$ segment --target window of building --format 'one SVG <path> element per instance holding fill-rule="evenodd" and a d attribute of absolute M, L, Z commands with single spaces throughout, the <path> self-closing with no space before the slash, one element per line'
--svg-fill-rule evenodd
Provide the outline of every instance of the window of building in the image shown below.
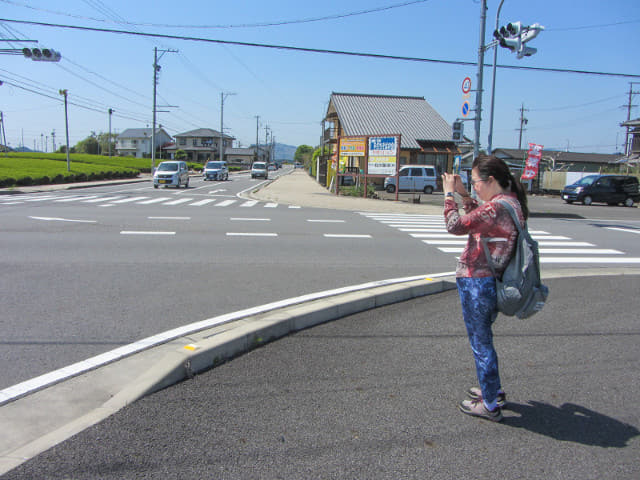
<path fill-rule="evenodd" d="M 186 138 L 179 138 L 178 140 L 178 144 L 184 146 L 185 146 L 187 142 L 186 143 Z"/>

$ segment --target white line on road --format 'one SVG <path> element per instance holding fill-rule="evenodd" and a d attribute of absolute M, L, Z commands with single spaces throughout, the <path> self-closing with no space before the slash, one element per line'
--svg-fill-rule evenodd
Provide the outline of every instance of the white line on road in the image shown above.
<path fill-rule="evenodd" d="M 217 199 L 204 199 L 206 200 L 201 200 L 190 204 L 190 206 L 201 206 L 217 201 Z"/>
<path fill-rule="evenodd" d="M 372 236 L 367 234 L 324 234 L 323 236 L 327 238 L 372 238 Z"/>
<path fill-rule="evenodd" d="M 218 207 L 223 207 L 228 206 L 236 202 L 238 200 L 225 200 L 213 206 Z"/>
<path fill-rule="evenodd" d="M 541 256 L 540 261 L 542 263 L 606 263 L 629 264 L 640 264 L 640 257 L 547 257 Z"/>
<path fill-rule="evenodd" d="M 628 233 L 640 234 L 640 230 L 636 229 L 632 229 L 613 227 L 604 227 L 607 229 L 616 231 L 620 231 Z"/>
<path fill-rule="evenodd" d="M 539 251 L 540 254 L 588 254 L 611 255 L 624 254 L 625 252 L 613 249 L 577 249 L 555 248 L 540 248 Z"/>
<path fill-rule="evenodd" d="M 326 219 L 328 220 L 322 219 L 307 219 L 307 222 L 318 223 L 345 223 L 345 220 L 334 220 Z"/>
<path fill-rule="evenodd" d="M 193 198 L 181 198 L 179 199 L 163 203 L 163 205 L 177 205 L 179 204 L 188 202 L 193 200 Z"/>
<path fill-rule="evenodd" d="M 243 236 L 254 237 L 252 236 L 261 237 L 276 237 L 279 235 L 276 233 L 263 233 L 257 232 L 253 233 L 233 232 L 227 232 L 226 235 L 229 236 Z"/>
<path fill-rule="evenodd" d="M 121 231 L 120 234 L 125 235 L 175 235 L 176 233 L 177 232 L 165 231 Z"/>
<path fill-rule="evenodd" d="M 161 197 L 157 198 L 152 198 L 154 199 L 138 202 L 137 203 L 141 205 L 145 205 L 162 202 L 163 201 L 170 200 L 170 197 Z"/>
<path fill-rule="evenodd" d="M 242 207 L 250 207 L 254 206 L 259 202 L 254 200 L 249 200 L 240 205 Z"/>
<path fill-rule="evenodd" d="M 275 203 L 271 202 L 266 204 L 265 203 L 265 208 L 276 208 L 278 205 L 278 203 Z"/>
<path fill-rule="evenodd" d="M 60 221 L 67 222 L 88 223 L 97 223 L 97 221 L 95 220 L 83 220 L 69 219 L 53 217 L 44 217 L 30 216 L 29 218 L 46 221 Z"/>
<path fill-rule="evenodd" d="M 110 202 L 113 204 L 121 204 L 133 202 L 140 200 L 143 200 L 149 197 L 145 196 L 140 196 L 138 197 L 132 197 L 114 201 Z"/>
<path fill-rule="evenodd" d="M 82 202 L 86 203 L 96 203 L 106 201 L 104 202 L 108 201 L 118 199 L 122 197 L 123 196 L 119 195 L 117 196 L 107 197 L 97 198 L 99 199 L 85 200 Z"/>

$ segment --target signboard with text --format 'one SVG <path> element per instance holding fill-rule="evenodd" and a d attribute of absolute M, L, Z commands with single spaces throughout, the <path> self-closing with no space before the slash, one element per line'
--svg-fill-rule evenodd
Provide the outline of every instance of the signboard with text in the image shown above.
<path fill-rule="evenodd" d="M 341 138 L 340 141 L 339 155 L 348 157 L 351 156 L 365 156 L 366 144 L 366 137 L 351 137 L 349 138 Z"/>
<path fill-rule="evenodd" d="M 396 163 L 398 151 L 398 137 L 394 136 L 372 136 L 368 138 L 369 144 L 368 159 L 367 170 L 368 174 L 377 175 L 396 175 Z"/>

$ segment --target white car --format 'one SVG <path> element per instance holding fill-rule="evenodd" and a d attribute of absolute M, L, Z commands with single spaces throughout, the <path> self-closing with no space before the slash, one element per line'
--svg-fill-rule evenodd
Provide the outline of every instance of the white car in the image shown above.
<path fill-rule="evenodd" d="M 174 186 L 178 189 L 183 184 L 187 189 L 189 185 L 189 176 L 188 167 L 185 161 L 164 161 L 159 164 L 154 173 L 153 178 L 153 182 L 154 188 L 158 188 L 159 185 L 170 186 Z"/>
<path fill-rule="evenodd" d="M 251 178 L 263 177 L 264 179 L 268 179 L 268 173 L 267 164 L 264 162 L 254 162 L 251 169 Z"/>

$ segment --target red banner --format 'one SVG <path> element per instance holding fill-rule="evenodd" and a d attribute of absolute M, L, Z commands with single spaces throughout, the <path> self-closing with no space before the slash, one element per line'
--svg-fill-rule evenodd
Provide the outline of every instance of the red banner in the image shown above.
<path fill-rule="evenodd" d="M 530 180 L 535 178 L 538 173 L 539 163 L 541 159 L 542 155 L 543 145 L 539 145 L 531 143 L 530 142 L 529 147 L 527 161 L 520 180 Z"/>

